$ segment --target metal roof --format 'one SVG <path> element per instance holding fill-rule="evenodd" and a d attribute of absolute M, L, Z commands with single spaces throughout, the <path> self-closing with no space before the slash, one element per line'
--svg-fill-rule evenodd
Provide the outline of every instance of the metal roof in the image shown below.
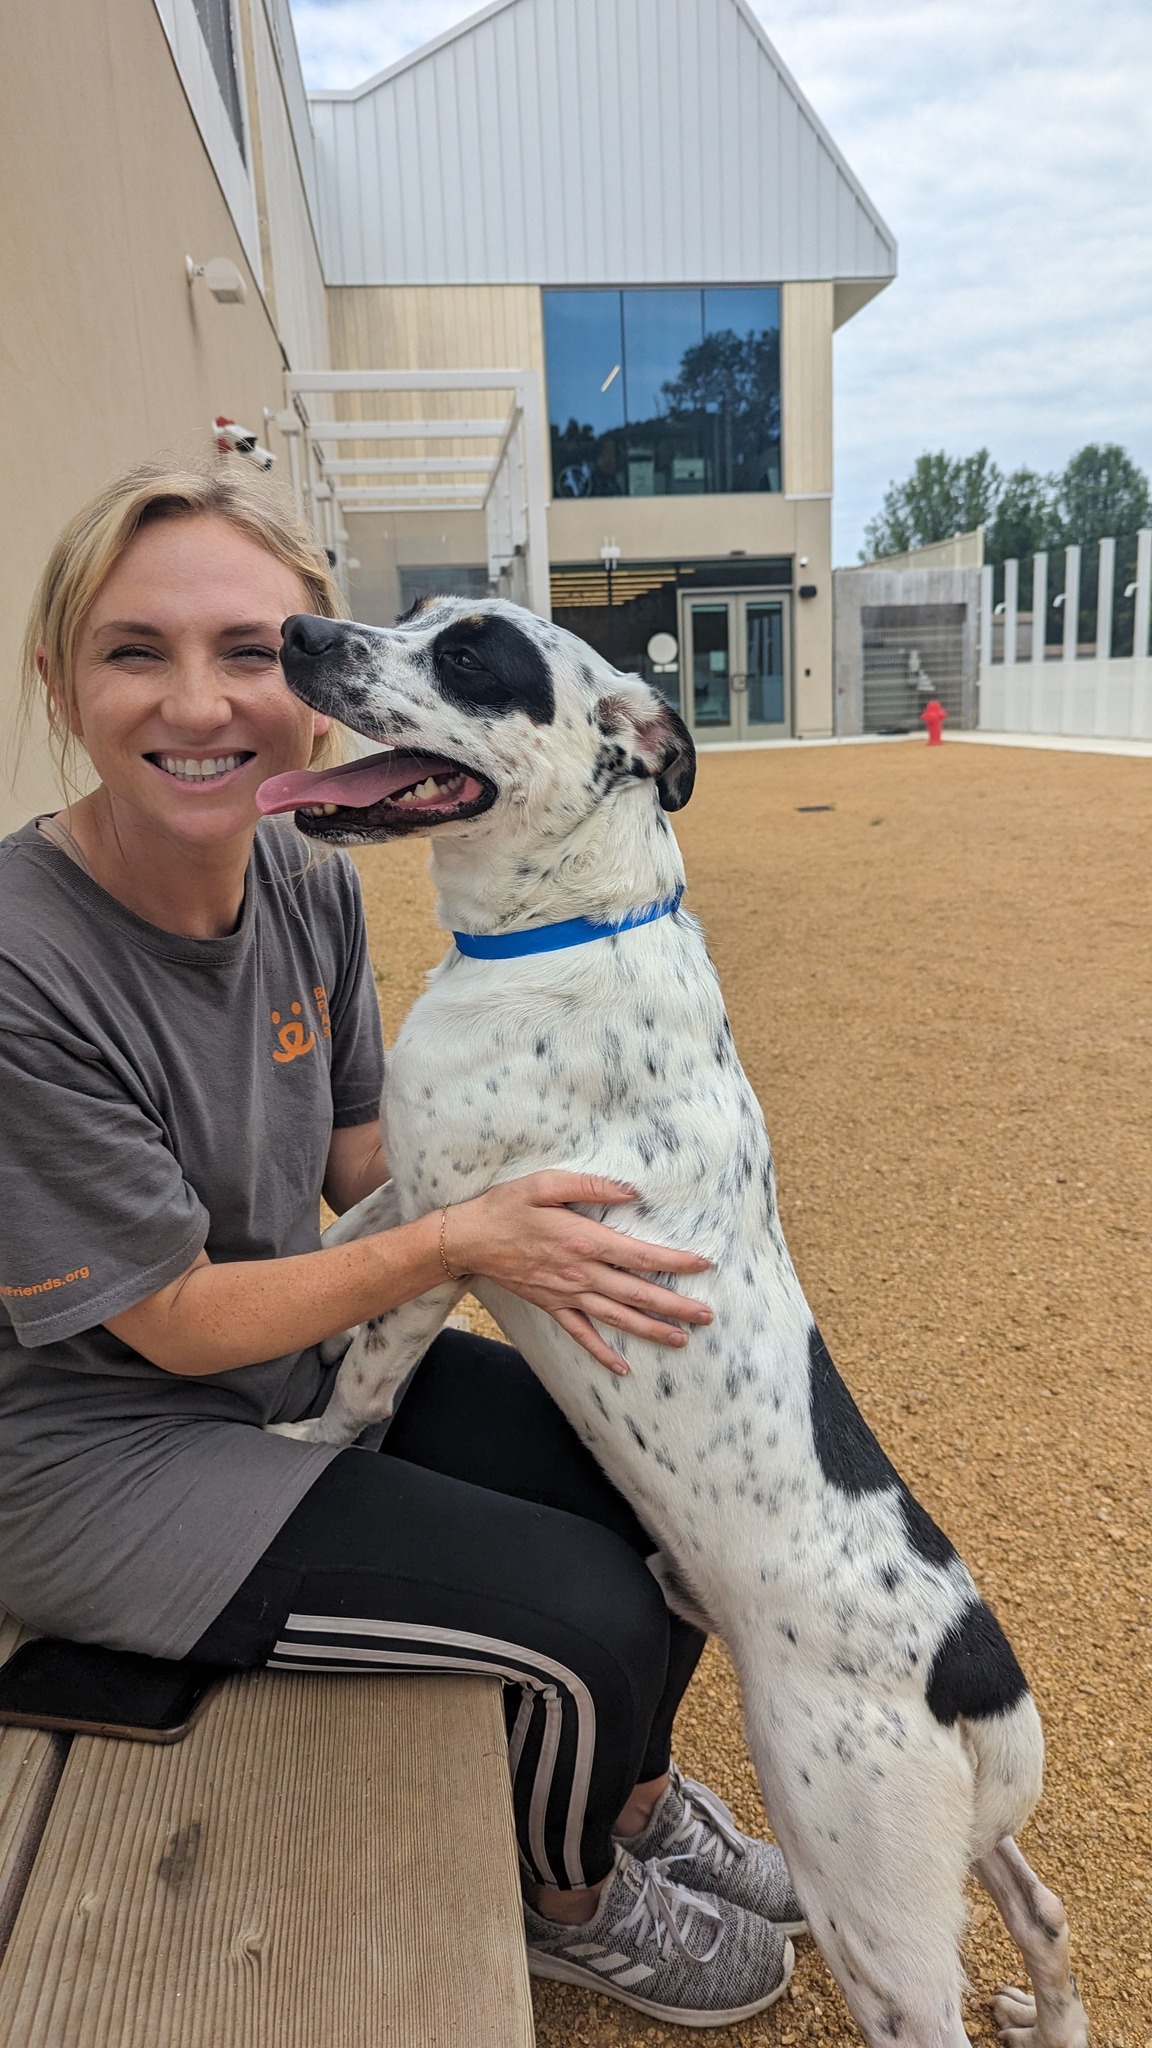
<path fill-rule="evenodd" d="M 603 284 L 746 283 L 823 279 L 885 283 L 896 273 L 896 242 L 743 0 L 495 0 L 478 14 L 353 90 L 310 94 L 316 148 L 321 240 L 329 284 Z"/>

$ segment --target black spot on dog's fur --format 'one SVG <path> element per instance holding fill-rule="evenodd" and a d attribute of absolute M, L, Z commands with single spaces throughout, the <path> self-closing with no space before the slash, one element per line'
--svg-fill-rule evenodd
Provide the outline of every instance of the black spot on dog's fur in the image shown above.
<path fill-rule="evenodd" d="M 943 1568 L 956 1557 L 954 1547 L 911 1493 L 867 1425 L 836 1369 L 814 1323 L 809 1331 L 809 1404 L 814 1446 L 821 1471 L 830 1485 L 852 1498 L 895 1488 L 905 1529 L 911 1547 L 927 1561 Z"/>
<path fill-rule="evenodd" d="M 430 645 L 442 696 L 462 709 L 503 716 L 521 712 L 538 726 L 555 722 L 555 694 L 549 664 L 528 634 L 511 621 L 496 614 L 481 614 L 453 622 L 439 633 Z"/>
<path fill-rule="evenodd" d="M 1011 1710 L 1028 1691 L 1027 1681 L 1011 1647 L 990 1607 L 975 1599 L 944 1638 L 931 1664 L 925 1695 L 930 1711 L 943 1726 L 951 1726 L 959 1716 L 968 1719 L 984 1718 Z"/>

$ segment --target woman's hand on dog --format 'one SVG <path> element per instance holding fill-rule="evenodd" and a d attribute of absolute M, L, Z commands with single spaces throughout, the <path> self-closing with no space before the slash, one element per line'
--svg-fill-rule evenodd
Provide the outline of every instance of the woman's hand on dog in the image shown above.
<path fill-rule="evenodd" d="M 706 1271 L 712 1262 L 692 1252 L 672 1250 L 625 1235 L 576 1212 L 572 1205 L 604 1205 L 637 1200 L 637 1188 L 591 1174 L 547 1170 L 494 1187 L 481 1196 L 446 1210 L 444 1246 L 453 1269 L 488 1278 L 542 1308 L 598 1362 L 621 1376 L 629 1370 L 627 1362 L 599 1335 L 597 1322 L 662 1345 L 683 1346 L 689 1339 L 683 1324 L 698 1326 L 713 1319 L 709 1306 L 642 1277 L 645 1272 L 692 1274 Z"/>

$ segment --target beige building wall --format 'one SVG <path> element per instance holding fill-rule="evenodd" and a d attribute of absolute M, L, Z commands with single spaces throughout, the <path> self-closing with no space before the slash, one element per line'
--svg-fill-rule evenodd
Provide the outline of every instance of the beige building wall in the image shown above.
<path fill-rule="evenodd" d="M 543 368 L 544 354 L 541 293 L 535 286 L 477 286 L 331 287 L 328 294 L 333 367 L 406 370 Z M 509 398 L 500 392 L 442 393 L 414 392 L 351 397 L 337 401 L 337 416 L 349 418 L 434 419 L 506 417 Z M 394 444 L 363 444 L 340 453 L 397 456 L 418 451 Z M 474 441 L 445 439 L 436 442 L 436 456 L 467 456 L 476 452 Z"/>
<path fill-rule="evenodd" d="M 29 599 L 48 551 L 62 524 L 100 485 L 133 463 L 158 455 L 201 456 L 212 448 L 210 421 L 220 412 L 262 430 L 263 408 L 283 405 L 283 354 L 270 313 L 256 285 L 195 122 L 152 0 L 38 0 L 0 8 L 0 129 L 5 141 L 5 191 L 0 216 L 0 427 L 5 487 L 0 497 L 0 550 L 6 568 L 0 595 L 0 726 L 3 738 L 0 830 L 60 801 L 39 723 L 15 760 L 17 650 Z M 185 254 L 231 257 L 249 283 L 245 305 L 219 305 L 184 269 Z M 283 455 L 280 439 L 269 429 L 268 445 Z"/>
<path fill-rule="evenodd" d="M 350 554 L 358 566 L 349 572 L 350 607 L 354 616 L 369 625 L 391 626 L 402 609 L 401 568 L 443 566 L 450 584 L 452 566 L 487 566 L 487 535 L 482 512 L 406 512 L 400 518 L 381 512 L 346 515 Z"/>
<path fill-rule="evenodd" d="M 330 362 L 327 298 L 320 255 L 297 154 L 297 143 L 288 113 L 267 0 L 234 0 L 242 42 L 253 181 L 256 195 L 266 302 L 284 353 L 293 369 L 324 369 Z"/>
<path fill-rule="evenodd" d="M 557 564 L 597 562 L 605 540 L 615 540 L 625 561 L 708 558 L 733 554 L 790 556 L 796 560 L 796 585 L 815 585 L 815 597 L 794 600 L 793 645 L 796 730 L 808 738 L 831 733 L 833 712 L 831 547 L 833 283 L 787 283 L 782 290 L 782 433 L 785 487 L 783 493 L 551 501 L 548 511 L 550 559 Z M 454 287 L 339 287 L 329 291 L 333 365 L 342 368 L 545 368 L 540 290 L 526 286 Z M 349 516 L 347 524 L 361 568 L 352 575 L 352 606 L 372 623 L 389 623 L 399 605 L 399 565 L 472 564 L 486 559 L 482 518 L 478 514 L 404 512 Z M 480 394 L 401 394 L 339 403 L 349 417 L 477 417 L 506 410 L 503 397 Z M 469 443 L 445 441 L 435 451 L 466 455 Z"/>
<path fill-rule="evenodd" d="M 528 286 L 334 287 L 328 293 L 333 367 L 344 369 L 514 369 L 545 366 L 540 289 Z M 390 624 L 400 608 L 400 568 L 407 565 L 486 565 L 488 557 L 483 513 L 454 511 L 384 512 L 346 515 L 352 554 L 360 566 L 349 574 L 352 610 L 370 624 Z M 509 399 L 500 392 L 389 394 L 335 399 L 336 416 L 351 418 L 505 418 Z M 420 452 L 417 443 L 342 444 L 339 455 L 396 458 Z M 474 441 L 446 438 L 435 443 L 436 456 L 467 458 L 477 452 Z M 395 484 L 446 483 L 445 475 L 418 471 L 370 481 Z"/>
<path fill-rule="evenodd" d="M 470 286 L 330 287 L 329 307 L 334 367 L 407 369 L 498 368 L 545 368 L 541 295 L 538 287 L 516 285 Z M 470 409 L 478 400 L 475 394 L 466 401 Z"/>

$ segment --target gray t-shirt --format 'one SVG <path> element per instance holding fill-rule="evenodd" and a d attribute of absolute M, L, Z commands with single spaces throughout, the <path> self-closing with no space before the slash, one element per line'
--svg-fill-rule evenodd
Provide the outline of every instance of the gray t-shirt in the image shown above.
<path fill-rule="evenodd" d="M 162 931 L 123 907 L 30 824 L 0 843 L 0 1602 L 37 1629 L 169 1657 L 184 1655 L 240 1584 L 334 1452 L 263 1433 L 265 1424 L 318 1411 L 332 1382 L 313 1348 L 205 1378 L 168 1374 L 112 1335 L 102 1324 L 184 1272 L 203 1247 L 215 1262 L 271 1258 L 317 1250 L 320 1191 L 332 1130 L 376 1117 L 383 1074 L 381 1031 L 355 870 L 344 855 L 316 861 L 288 822 L 260 824 L 237 931 L 203 941 Z"/>

